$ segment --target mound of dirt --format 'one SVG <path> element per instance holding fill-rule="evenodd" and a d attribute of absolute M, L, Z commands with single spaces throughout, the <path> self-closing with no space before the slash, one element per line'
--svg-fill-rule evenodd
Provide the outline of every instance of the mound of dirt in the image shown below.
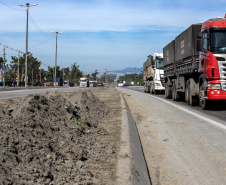
<path fill-rule="evenodd" d="M 112 184 L 115 180 L 115 164 L 117 150 L 119 141 L 114 141 L 115 135 L 119 134 L 120 122 L 119 117 L 121 110 L 121 106 L 115 106 L 114 110 L 108 106 L 108 103 L 102 101 L 98 98 L 99 90 L 93 88 L 93 92 L 90 90 L 62 94 L 56 91 L 47 93 L 43 95 L 30 95 L 19 101 L 15 100 L 4 101 L 4 106 L 0 105 L 0 116 L 1 120 L 0 135 L 0 178 L 3 184 L 100 184 Z M 111 99 L 120 105 L 120 99 L 118 90 L 105 88 L 106 97 L 111 94 Z"/>

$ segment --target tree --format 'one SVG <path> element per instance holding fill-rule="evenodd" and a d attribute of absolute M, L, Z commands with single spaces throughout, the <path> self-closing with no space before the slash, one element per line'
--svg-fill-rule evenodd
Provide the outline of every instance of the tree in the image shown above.
<path fill-rule="evenodd" d="M 101 82 L 105 82 L 106 81 L 106 77 L 107 73 L 105 71 L 102 76 L 101 74 L 99 81 L 100 79 Z"/>
<path fill-rule="evenodd" d="M 119 76 L 119 80 L 123 80 L 126 81 L 127 84 L 131 84 L 131 82 L 135 82 L 134 83 L 136 86 L 138 81 L 140 86 L 141 85 L 143 84 L 143 73 L 137 74 L 133 73 L 135 74 L 126 74 L 123 76 Z"/>
<path fill-rule="evenodd" d="M 52 67 L 48 66 L 48 71 L 46 71 L 45 75 L 45 79 L 50 82 L 53 81 L 54 77 L 55 79 L 55 67 Z M 60 66 L 57 66 L 56 69 L 56 77 L 62 78 L 62 74 L 60 70 Z"/>
<path fill-rule="evenodd" d="M 31 81 L 32 73 L 33 70 L 33 75 L 39 74 L 40 73 L 39 68 L 41 64 L 41 61 L 38 61 L 37 58 L 33 57 L 32 53 L 28 52 L 27 59 L 27 65 L 28 81 Z M 25 75 L 25 60 L 26 54 L 23 54 L 23 56 L 20 56 L 19 61 L 19 65 L 20 81 L 24 81 Z M 12 70 L 13 75 L 16 76 L 18 72 L 18 57 L 16 56 L 11 56 L 10 67 Z"/>
<path fill-rule="evenodd" d="M 78 83 L 79 83 L 79 79 L 83 76 L 83 72 L 79 70 L 79 65 L 76 65 L 76 61 L 74 64 L 72 64 L 70 68 L 71 68 L 70 71 L 70 76 L 69 74 L 70 79 Z"/>
<path fill-rule="evenodd" d="M 2 57 L 0 57 L 0 69 L 3 69 L 3 62 L 4 62 Z"/>
<path fill-rule="evenodd" d="M 91 76 L 92 75 L 88 74 L 84 76 L 87 77 L 89 80 Z"/>
<path fill-rule="evenodd" d="M 62 77 L 64 80 L 68 80 L 70 75 L 70 68 L 68 67 L 66 68 L 62 68 L 61 71 Z"/>
<path fill-rule="evenodd" d="M 94 80 L 97 80 L 97 75 L 100 73 L 96 70 L 95 69 L 94 73 L 91 74 L 91 76 L 92 76 Z"/>

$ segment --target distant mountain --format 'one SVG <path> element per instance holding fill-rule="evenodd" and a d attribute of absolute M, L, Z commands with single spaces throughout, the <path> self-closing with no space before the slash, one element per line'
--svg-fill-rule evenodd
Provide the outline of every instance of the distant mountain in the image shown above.
<path fill-rule="evenodd" d="M 135 68 L 130 67 L 120 70 L 109 71 L 110 73 L 114 73 L 127 74 L 131 74 L 135 73 L 139 74 L 142 72 L 140 71 L 144 71 L 143 70 L 142 66 L 141 68 Z"/>

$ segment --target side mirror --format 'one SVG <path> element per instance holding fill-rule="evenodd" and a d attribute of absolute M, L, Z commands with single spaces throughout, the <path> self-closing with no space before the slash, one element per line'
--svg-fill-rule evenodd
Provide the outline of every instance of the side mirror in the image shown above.
<path fill-rule="evenodd" d="M 197 51 L 202 51 L 203 50 L 202 45 L 202 39 L 197 39 L 197 44 L 196 42 L 197 49 L 196 47 Z"/>

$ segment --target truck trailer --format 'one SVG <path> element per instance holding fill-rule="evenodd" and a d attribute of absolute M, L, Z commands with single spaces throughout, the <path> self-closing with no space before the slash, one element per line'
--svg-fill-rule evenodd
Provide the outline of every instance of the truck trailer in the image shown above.
<path fill-rule="evenodd" d="M 203 109 L 207 109 L 211 101 L 218 100 L 226 100 L 226 19 L 218 18 L 215 19 L 211 19 L 201 24 L 194 24 L 180 34 L 171 42 L 163 48 L 164 60 L 165 90 L 165 98 L 172 98 L 174 101 L 183 100 L 192 106 L 199 104 Z"/>
<path fill-rule="evenodd" d="M 165 90 L 165 86 L 164 88 L 165 83 L 164 79 L 163 62 L 163 53 L 154 53 L 154 56 L 150 55 L 149 55 L 147 60 L 143 65 L 143 72 L 144 88 L 144 92 L 149 92 L 153 94 L 157 94 L 159 92 L 164 92 Z"/>

